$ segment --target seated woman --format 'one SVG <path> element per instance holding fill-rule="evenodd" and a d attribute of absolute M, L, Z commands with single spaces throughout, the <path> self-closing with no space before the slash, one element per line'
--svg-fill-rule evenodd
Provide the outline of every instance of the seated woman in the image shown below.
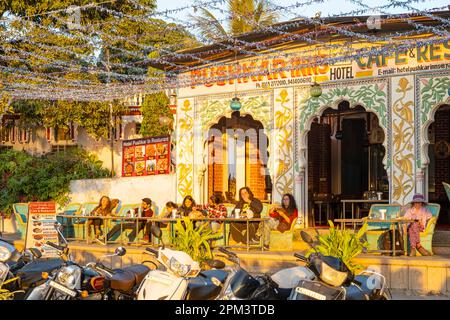
<path fill-rule="evenodd" d="M 223 199 L 221 195 L 219 194 L 215 194 L 210 197 L 207 205 L 201 207 L 197 206 L 197 209 L 205 213 L 206 213 L 207 217 L 210 218 L 226 218 L 227 216 L 227 210 L 225 206 L 223 204 Z M 213 232 L 217 232 L 220 227 L 222 223 L 223 222 L 215 221 L 211 221 L 210 226 Z"/>
<path fill-rule="evenodd" d="M 165 206 L 161 212 L 158 217 L 161 218 L 163 218 L 170 219 L 174 217 L 174 210 L 175 212 L 175 216 L 177 213 L 177 209 L 178 207 L 174 202 L 170 201 L 166 203 Z M 168 224 L 167 223 L 159 222 L 158 223 L 159 227 L 162 228 L 166 228 Z"/>
<path fill-rule="evenodd" d="M 263 209 L 263 206 L 260 200 L 256 199 L 251 191 L 249 187 L 244 187 L 239 190 L 239 200 L 236 206 L 233 211 L 234 216 L 238 210 L 241 219 L 252 218 L 259 218 L 261 213 Z M 247 243 L 247 223 L 243 222 L 234 222 L 230 224 L 231 236 L 236 243 Z M 256 234 L 259 226 L 259 222 L 250 222 L 248 229 L 248 236 L 250 244 L 255 244 L 260 242 Z"/>
<path fill-rule="evenodd" d="M 192 196 L 188 195 L 183 200 L 182 205 L 178 208 L 177 213 L 182 217 L 196 218 L 197 217 L 203 217 L 203 215 L 200 210 L 198 210 L 196 203 Z"/>
<path fill-rule="evenodd" d="M 290 194 L 284 194 L 282 198 L 282 205 L 278 207 L 274 207 L 270 209 L 269 214 L 270 218 L 264 225 L 264 240 L 266 247 L 269 243 L 270 239 L 270 230 L 276 230 L 283 233 L 288 230 L 290 230 L 293 220 L 298 217 L 298 212 L 296 204 L 294 197 Z"/>
<path fill-rule="evenodd" d="M 426 203 L 424 197 L 419 194 L 414 195 L 410 207 L 406 211 L 403 218 L 412 220 L 416 220 L 413 222 L 408 224 L 407 229 L 410 247 L 410 256 L 416 256 L 416 249 L 422 256 L 428 256 L 432 254 L 420 245 L 420 234 L 425 228 L 428 221 L 432 216 L 431 212 L 426 208 Z"/>
<path fill-rule="evenodd" d="M 111 202 L 110 198 L 106 196 L 102 196 L 99 202 L 99 205 L 93 209 L 90 215 L 95 216 L 107 216 L 111 215 Z M 90 226 L 93 225 L 94 227 L 95 236 L 95 240 L 100 241 L 99 239 L 103 234 L 101 230 L 101 225 L 103 225 L 103 219 L 88 219 L 87 224 L 87 230 L 88 234 L 87 235 L 89 239 L 91 236 L 91 230 Z"/>

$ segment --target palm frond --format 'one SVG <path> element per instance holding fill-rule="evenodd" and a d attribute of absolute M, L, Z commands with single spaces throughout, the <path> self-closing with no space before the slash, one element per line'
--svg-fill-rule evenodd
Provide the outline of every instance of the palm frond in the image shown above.
<path fill-rule="evenodd" d="M 210 40 L 215 41 L 223 39 L 227 37 L 227 33 L 225 29 L 217 18 L 208 10 L 204 8 L 199 8 L 200 12 L 200 15 L 190 15 L 190 18 L 194 20 L 197 25 L 197 30 L 202 37 Z"/>

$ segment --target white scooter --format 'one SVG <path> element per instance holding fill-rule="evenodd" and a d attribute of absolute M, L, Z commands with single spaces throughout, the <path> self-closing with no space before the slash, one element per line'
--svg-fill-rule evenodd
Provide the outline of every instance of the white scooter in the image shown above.
<path fill-rule="evenodd" d="M 157 250 L 150 248 L 146 248 L 146 252 L 155 256 L 159 264 L 158 268 L 149 272 L 142 282 L 137 291 L 137 300 L 200 300 L 215 299 L 220 293 L 223 285 L 229 273 L 221 270 L 225 265 L 222 261 L 214 260 L 209 260 L 208 263 L 212 270 L 202 271 L 198 262 L 194 261 L 186 252 L 165 248 L 161 238 L 161 230 L 156 226 L 152 226 L 151 231 L 153 235 L 161 241 L 162 246 Z"/>

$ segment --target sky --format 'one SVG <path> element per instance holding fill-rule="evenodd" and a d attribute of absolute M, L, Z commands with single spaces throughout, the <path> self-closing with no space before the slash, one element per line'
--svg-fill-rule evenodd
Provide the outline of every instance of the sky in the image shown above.
<path fill-rule="evenodd" d="M 339 14 L 354 15 L 350 12 L 364 8 L 355 3 L 362 3 L 371 7 L 381 6 L 393 2 L 400 2 L 399 0 L 383 1 L 374 0 L 370 1 L 360 0 L 331 0 L 327 1 L 301 0 L 270 0 L 273 4 L 284 7 L 291 6 L 308 2 L 313 2 L 313 4 L 308 6 L 301 6 L 297 8 L 291 7 L 291 10 L 278 10 L 282 15 L 279 21 L 286 21 L 301 16 L 313 17 L 317 12 L 321 12 L 321 17 L 325 17 Z M 158 11 L 170 9 L 174 9 L 191 6 L 189 9 L 184 10 L 169 15 L 181 21 L 190 22 L 189 14 L 195 14 L 192 6 L 197 3 L 208 2 L 212 0 L 157 0 Z M 448 0 L 413 0 L 407 1 L 403 0 L 401 1 L 416 9 L 421 10 L 428 10 L 434 8 L 438 8 L 445 7 L 450 4 Z M 220 9 L 227 9 L 226 1 L 223 1 L 224 4 L 212 4 L 216 9 L 206 6 L 206 8 L 212 12 L 220 19 L 226 19 L 226 12 L 220 12 Z M 407 8 L 397 7 L 389 10 L 389 13 L 402 13 L 407 12 Z M 364 13 L 361 15 L 369 15 L 373 13 Z M 387 12 L 379 12 L 384 15 Z"/>

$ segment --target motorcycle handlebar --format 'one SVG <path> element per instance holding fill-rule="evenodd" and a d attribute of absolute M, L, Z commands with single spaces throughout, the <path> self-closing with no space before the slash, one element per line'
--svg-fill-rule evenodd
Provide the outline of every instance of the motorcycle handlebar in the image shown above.
<path fill-rule="evenodd" d="M 147 247 L 145 250 L 156 256 L 158 256 L 159 253 L 158 250 L 152 249 L 154 248 Z"/>
<path fill-rule="evenodd" d="M 66 247 L 64 246 L 58 245 L 52 242 L 48 241 L 47 240 L 46 244 L 54 248 L 59 251 L 64 251 Z"/>
<path fill-rule="evenodd" d="M 309 260 L 304 256 L 297 253 L 294 253 L 294 257 L 295 257 L 301 260 L 306 262 L 307 261 Z"/>
<path fill-rule="evenodd" d="M 228 250 L 222 247 L 219 247 L 218 250 L 223 253 L 230 257 L 237 258 L 237 255 L 235 253 L 231 252 Z"/>

